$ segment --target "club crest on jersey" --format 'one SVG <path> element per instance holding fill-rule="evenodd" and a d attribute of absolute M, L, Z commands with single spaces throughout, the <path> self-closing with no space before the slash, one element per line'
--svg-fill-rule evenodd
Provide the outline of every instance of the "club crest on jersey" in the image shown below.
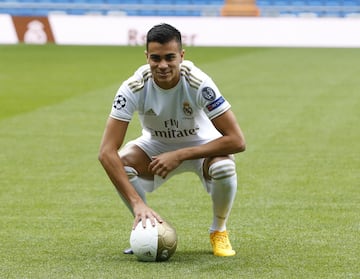
<path fill-rule="evenodd" d="M 202 90 L 202 95 L 206 100 L 211 101 L 215 100 L 216 95 L 213 89 L 209 87 L 204 87 Z"/>
<path fill-rule="evenodd" d="M 208 105 L 206 106 L 209 112 L 210 111 L 211 111 L 217 108 L 222 105 L 225 101 L 225 100 L 221 95 L 220 97 Z"/>
<path fill-rule="evenodd" d="M 186 116 L 191 116 L 193 112 L 193 109 L 191 108 L 189 103 L 188 102 L 184 102 L 183 105 L 183 111 Z"/>
<path fill-rule="evenodd" d="M 125 107 L 126 103 L 126 98 L 122 95 L 121 94 L 116 96 L 113 103 L 113 107 L 118 110 L 120 110 Z"/>

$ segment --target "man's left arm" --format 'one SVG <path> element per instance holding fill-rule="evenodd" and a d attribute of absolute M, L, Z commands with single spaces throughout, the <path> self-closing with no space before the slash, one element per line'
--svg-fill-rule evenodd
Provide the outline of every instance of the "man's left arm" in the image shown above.
<path fill-rule="evenodd" d="M 158 175 L 164 178 L 168 175 L 167 174 L 181 164 L 182 161 L 188 160 L 228 155 L 238 153 L 244 151 L 246 147 L 245 138 L 233 112 L 230 109 L 211 120 L 213 124 L 222 135 L 222 136 L 205 144 L 196 146 L 188 147 L 165 153 L 155 156 L 149 166 L 149 170 L 154 174 Z"/>

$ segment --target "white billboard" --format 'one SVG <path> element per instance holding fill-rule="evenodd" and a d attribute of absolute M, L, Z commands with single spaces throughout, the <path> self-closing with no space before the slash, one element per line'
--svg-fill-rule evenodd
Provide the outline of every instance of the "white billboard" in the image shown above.
<path fill-rule="evenodd" d="M 49 34 L 53 34 L 54 43 L 62 45 L 144 45 L 147 31 L 154 25 L 164 22 L 171 24 L 180 30 L 183 36 L 184 45 L 193 46 L 232 46 L 255 47 L 351 47 L 356 48 L 360 47 L 360 18 L 273 18 L 251 17 L 154 17 L 100 16 L 96 15 L 76 16 L 58 14 L 48 15 L 49 29 Z M 0 44 L 13 44 L 19 41 L 11 16 L 7 15 L 0 15 Z"/>
<path fill-rule="evenodd" d="M 14 44 L 18 43 L 18 38 L 11 16 L 6 14 L 0 14 L 0 44 Z"/>
<path fill-rule="evenodd" d="M 52 27 L 56 43 L 60 44 L 101 45 L 140 45 L 144 43 L 146 33 L 153 25 L 165 22 L 173 25 L 182 32 L 185 45 L 204 46 L 244 46 L 267 47 L 360 47 L 360 19 L 328 18 L 292 18 L 220 17 L 155 17 L 77 16 L 50 15 L 49 20 Z"/>

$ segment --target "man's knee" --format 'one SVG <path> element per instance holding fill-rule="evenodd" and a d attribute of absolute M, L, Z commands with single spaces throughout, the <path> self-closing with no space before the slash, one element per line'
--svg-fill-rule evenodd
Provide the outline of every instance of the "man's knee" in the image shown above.
<path fill-rule="evenodd" d="M 236 175 L 236 166 L 234 161 L 230 159 L 225 159 L 223 160 L 217 161 L 210 165 L 209 170 L 209 177 L 215 180 L 218 180 Z"/>
<path fill-rule="evenodd" d="M 138 176 L 138 172 L 132 167 L 128 166 L 124 166 L 125 171 L 129 179 L 129 181 L 130 181 Z"/>
<path fill-rule="evenodd" d="M 152 178 L 152 174 L 148 172 L 148 165 L 149 165 L 151 161 L 147 155 L 142 149 L 135 145 L 128 145 L 130 146 L 126 146 L 121 150 L 119 152 L 119 156 L 124 166 L 132 167 L 135 171 L 137 175 L 146 178 Z"/>

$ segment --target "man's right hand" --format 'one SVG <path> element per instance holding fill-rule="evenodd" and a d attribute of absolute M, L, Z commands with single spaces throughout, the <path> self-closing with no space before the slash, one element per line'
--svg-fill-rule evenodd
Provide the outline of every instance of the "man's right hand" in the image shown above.
<path fill-rule="evenodd" d="M 142 225 L 145 229 L 146 225 L 146 219 L 149 219 L 152 225 L 153 226 L 157 225 L 156 224 L 155 220 L 160 223 L 164 222 L 163 221 L 163 220 L 159 214 L 149 207 L 143 202 L 140 202 L 133 207 L 133 212 L 135 217 L 132 229 L 134 230 L 140 221 L 141 223 L 142 221 Z"/>

